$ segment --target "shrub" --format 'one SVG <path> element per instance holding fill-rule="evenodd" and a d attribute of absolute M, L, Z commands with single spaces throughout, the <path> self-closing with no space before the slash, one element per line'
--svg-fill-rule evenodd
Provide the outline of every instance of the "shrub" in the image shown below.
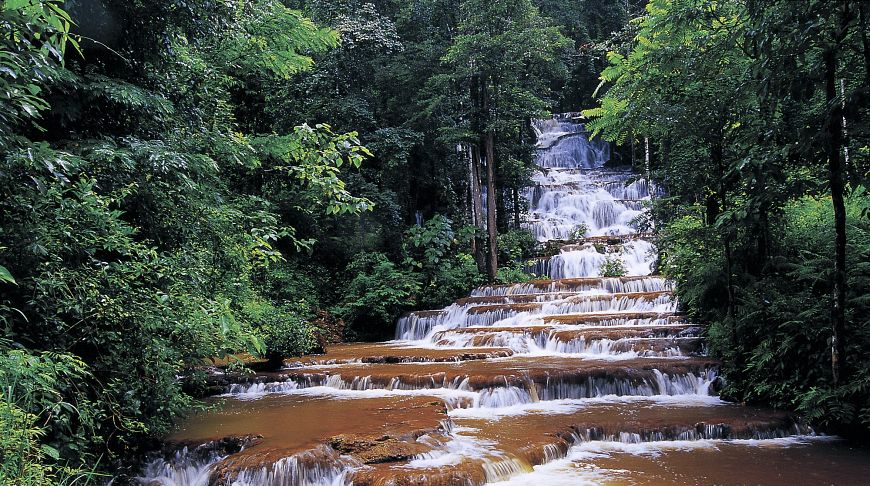
<path fill-rule="evenodd" d="M 435 308 L 445 306 L 455 299 L 467 293 L 470 289 L 483 281 L 472 256 L 462 250 L 469 246 L 474 236 L 474 228 L 467 226 L 454 231 L 452 221 L 448 218 L 437 214 L 422 226 L 414 226 L 406 232 L 404 246 L 406 256 L 403 264 L 416 273 L 423 289 L 417 299 L 417 305 L 426 308 Z"/>
<path fill-rule="evenodd" d="M 515 229 L 498 235 L 497 243 L 499 255 L 499 263 L 506 264 L 516 261 L 524 260 L 534 255 L 538 243 L 534 236 L 528 231 L 523 229 Z"/>
<path fill-rule="evenodd" d="M 532 275 L 524 271 L 524 263 L 520 262 L 515 262 L 510 265 L 502 266 L 498 268 L 496 279 L 496 283 L 503 284 L 507 284 L 528 281 L 532 279 Z"/>
<path fill-rule="evenodd" d="M 626 271 L 624 263 L 619 258 L 611 256 L 607 256 L 599 269 L 599 275 L 603 277 L 620 277 L 625 275 Z"/>
<path fill-rule="evenodd" d="M 424 308 L 439 308 L 447 305 L 457 298 L 466 295 L 471 288 L 483 284 L 485 278 L 479 272 L 473 257 L 466 253 L 458 253 L 443 260 L 441 265 L 428 274 L 421 275 L 424 285 L 417 299 L 418 306 Z"/>
<path fill-rule="evenodd" d="M 417 295 L 421 287 L 418 276 L 412 272 L 400 269 L 382 253 L 359 253 L 345 270 L 345 275 L 352 276 L 345 287 L 343 300 L 333 308 L 332 312 L 347 322 L 349 329 L 356 337 L 369 339 L 386 337 L 392 333 L 394 320 L 405 310 L 412 307 L 416 303 Z"/>
<path fill-rule="evenodd" d="M 243 311 L 254 328 L 261 334 L 265 350 L 264 355 L 269 361 L 270 367 L 277 368 L 282 364 L 283 358 L 302 355 L 315 349 L 317 343 L 312 328 L 308 323 L 312 316 L 312 312 L 304 301 L 300 301 L 294 304 L 275 305 L 265 301 L 248 302 Z"/>
<path fill-rule="evenodd" d="M 588 225 L 581 223 L 576 226 L 572 231 L 569 237 L 570 240 L 575 241 L 583 240 L 586 236 L 589 230 Z"/>

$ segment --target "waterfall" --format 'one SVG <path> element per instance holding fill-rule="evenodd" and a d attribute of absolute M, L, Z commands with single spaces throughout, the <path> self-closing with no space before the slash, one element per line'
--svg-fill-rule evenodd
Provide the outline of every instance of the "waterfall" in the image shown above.
<path fill-rule="evenodd" d="M 265 415 L 240 452 L 207 444 L 153 460 L 144 467 L 141 483 L 186 486 L 227 482 L 240 485 L 481 484 L 527 478 L 522 484 L 550 484 L 558 476 L 561 485 L 583 483 L 584 466 L 573 465 L 594 458 L 584 451 L 668 449 L 673 444 L 742 440 L 767 441 L 812 432 L 783 413 L 728 404 L 715 395 L 721 384 L 715 361 L 704 357 L 703 329 L 680 314 L 672 283 L 655 273 L 656 244 L 634 227 L 658 189 L 628 171 L 606 167 L 611 152 L 607 143 L 591 139 L 575 113 L 533 122 L 538 137 L 535 185 L 524 193 L 531 211 L 525 225 L 536 238 L 556 249 L 528 266 L 550 278 L 510 284 L 481 286 L 445 308 L 411 312 L 398 319 L 394 342 L 343 345 L 321 357 L 292 359 L 280 372 L 255 375 L 225 386 L 220 397 L 252 415 Z M 307 449 L 272 449 L 280 442 L 270 437 L 286 417 Z M 237 415 L 210 416 L 207 437 L 234 420 Z M 329 435 L 321 431 L 329 408 L 342 429 Z M 563 469 L 548 478 L 547 462 Z M 178 443 L 195 443 L 182 435 Z"/>

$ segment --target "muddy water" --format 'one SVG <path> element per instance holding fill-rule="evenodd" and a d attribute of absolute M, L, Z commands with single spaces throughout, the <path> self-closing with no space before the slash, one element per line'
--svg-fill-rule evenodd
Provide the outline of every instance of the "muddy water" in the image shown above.
<path fill-rule="evenodd" d="M 870 476 L 869 451 L 822 438 L 799 438 L 763 441 L 729 441 L 653 442 L 639 445 L 611 444 L 587 444 L 572 451 L 568 459 L 558 460 L 537 468 L 532 473 L 494 484 L 501 486 L 523 486 L 642 485 L 647 486 L 779 485 L 866 485 Z"/>
<path fill-rule="evenodd" d="M 361 434 L 379 437 L 390 434 L 401 436 L 419 431 L 431 431 L 439 428 L 441 419 L 446 418 L 444 405 L 434 397 L 397 396 L 348 399 L 313 395 L 280 395 L 274 394 L 253 400 L 227 399 L 210 400 L 213 410 L 195 415 L 170 437 L 168 441 L 196 444 L 231 436 L 258 436 L 258 447 L 278 449 L 293 453 L 313 448 L 340 434 Z"/>
<path fill-rule="evenodd" d="M 212 403 L 214 408 L 191 418 L 167 442 L 167 452 L 158 455 L 142 470 L 142 483 L 169 485 L 405 485 L 752 484 L 866 484 L 870 466 L 870 453 L 819 435 L 784 412 L 727 403 L 718 398 L 718 363 L 704 356 L 703 329 L 680 314 L 671 283 L 655 274 L 655 246 L 648 236 L 634 232 L 633 224 L 657 190 L 626 171 L 602 169 L 610 151 L 605 144 L 588 140 L 582 126 L 565 116 L 537 123 L 540 143 L 538 184 L 526 194 L 531 209 L 526 225 L 541 242 L 568 237 L 579 227 L 586 227 L 586 239 L 562 244 L 559 253 L 536 260 L 534 270 L 546 274 L 530 282 L 479 287 L 446 308 L 409 313 L 397 322 L 396 341 L 334 346 L 325 355 L 289 360 L 281 371 L 234 379 Z M 624 277 L 600 276 L 605 261 L 625 268 Z"/>

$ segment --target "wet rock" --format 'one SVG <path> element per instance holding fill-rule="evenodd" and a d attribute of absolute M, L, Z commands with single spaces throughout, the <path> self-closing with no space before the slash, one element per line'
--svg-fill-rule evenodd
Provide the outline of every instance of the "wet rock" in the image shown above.
<path fill-rule="evenodd" d="M 343 434 L 331 438 L 328 445 L 343 454 L 351 455 L 365 464 L 375 464 L 410 460 L 414 455 L 426 452 L 430 448 L 422 444 L 385 435 L 375 439 L 369 437 L 350 434 Z"/>

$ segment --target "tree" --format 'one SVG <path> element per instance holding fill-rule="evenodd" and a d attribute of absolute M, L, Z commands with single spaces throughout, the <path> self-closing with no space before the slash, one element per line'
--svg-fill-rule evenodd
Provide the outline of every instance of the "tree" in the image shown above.
<path fill-rule="evenodd" d="M 868 204 L 863 189 L 868 180 L 867 85 L 864 38 L 861 28 L 861 2 L 719 2 L 703 0 L 652 0 L 636 26 L 637 35 L 623 51 L 608 53 L 610 64 L 602 73 L 600 107 L 584 112 L 595 120 L 587 126 L 617 143 L 639 135 L 653 141 L 652 176 L 667 193 L 652 208 L 660 224 L 663 272 L 678 281 L 678 293 L 691 314 L 710 323 L 711 348 L 724 360 L 729 394 L 744 400 L 756 400 L 798 408 L 817 418 L 829 413 L 837 417 L 827 424 L 857 424 L 868 400 L 863 379 L 850 370 L 863 368 L 861 301 L 854 299 L 866 283 L 863 269 L 849 265 L 865 251 L 849 232 L 863 233 L 864 227 L 855 220 L 856 208 Z M 810 228 L 834 243 L 821 251 L 818 238 L 802 233 Z M 822 330 L 816 325 L 821 315 L 831 323 Z M 827 366 L 821 366 L 815 357 L 824 355 L 827 350 Z M 831 218 L 812 219 L 828 208 Z"/>
<path fill-rule="evenodd" d="M 458 33 L 442 60 L 449 69 L 448 73 L 433 78 L 433 84 L 454 93 L 449 102 L 454 125 L 450 130 L 454 139 L 471 147 L 471 175 L 472 184 L 482 162 L 486 169 L 486 224 L 489 250 L 487 271 L 492 280 L 497 274 L 497 201 L 501 188 L 497 181 L 498 154 L 505 152 L 512 137 L 523 138 L 520 134 L 529 130 L 527 126 L 530 119 L 544 116 L 547 111 L 545 75 L 556 69 L 559 63 L 558 53 L 568 45 L 568 40 L 539 13 L 529 0 L 513 0 L 505 2 L 489 2 L 478 0 L 467 0 L 462 3 Z M 445 103 L 443 97 L 431 101 L 436 104 Z M 527 135 L 524 143 L 530 144 L 532 137 Z"/>
<path fill-rule="evenodd" d="M 102 455 L 100 467 L 117 467 L 121 461 L 133 461 L 192 407 L 205 360 L 242 352 L 269 356 L 310 351 L 314 345 L 308 304 L 317 300 L 287 286 L 275 291 L 285 261 L 312 247 L 310 233 L 298 230 L 283 204 L 300 206 L 301 212 L 319 220 L 344 217 L 369 210 L 372 202 L 352 194 L 342 179 L 369 155 L 354 133 L 336 134 L 327 126 L 297 126 L 284 118 L 265 128 L 244 109 L 247 99 L 264 99 L 264 90 L 312 67 L 312 55 L 337 45 L 337 32 L 319 27 L 279 1 L 233 2 L 193 2 L 182 8 L 162 2 L 69 2 L 70 16 L 53 0 L 28 0 L 3 3 L 0 81 L 4 93 L 0 110 L 0 231 L 5 247 L 0 254 L 3 300 L 0 304 L 0 353 L 7 357 L 24 348 L 28 359 L 0 361 L 1 375 L 24 370 L 12 391 L 52 397 L 58 410 L 44 411 L 41 404 L 15 401 L 3 426 L 16 426 L 36 415 L 46 427 L 24 438 L 50 445 L 51 459 L 91 468 Z M 50 382 L 38 371 L 69 362 L 84 379 Z M 95 29 L 91 22 L 112 18 L 112 29 Z M 77 34 L 104 35 L 77 43 Z M 104 16 L 90 15 L 98 7 Z"/>

